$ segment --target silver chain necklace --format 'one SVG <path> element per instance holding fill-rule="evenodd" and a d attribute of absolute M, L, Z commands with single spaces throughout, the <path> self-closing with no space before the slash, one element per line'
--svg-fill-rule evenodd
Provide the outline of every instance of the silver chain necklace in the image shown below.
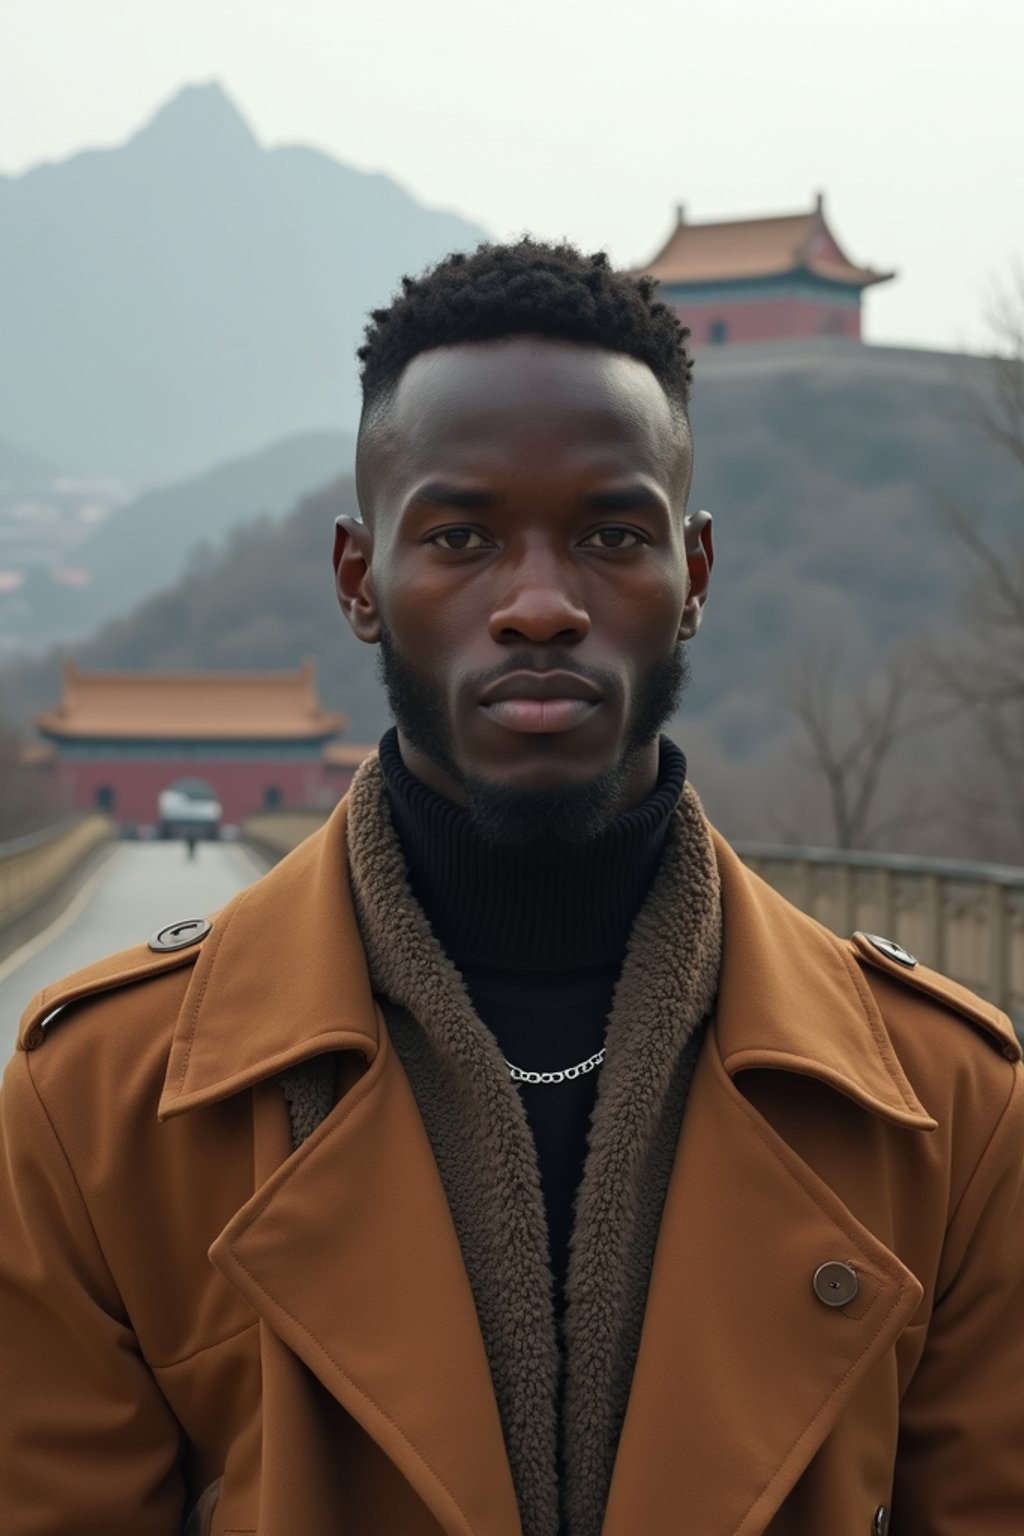
<path fill-rule="evenodd" d="M 601 1065 L 605 1057 L 606 1047 L 584 1061 L 567 1069 L 553 1072 L 541 1072 L 527 1071 L 516 1066 L 503 1057 L 512 1081 L 530 1084 L 557 1084 L 569 1080 L 574 1080 L 594 1070 Z"/>

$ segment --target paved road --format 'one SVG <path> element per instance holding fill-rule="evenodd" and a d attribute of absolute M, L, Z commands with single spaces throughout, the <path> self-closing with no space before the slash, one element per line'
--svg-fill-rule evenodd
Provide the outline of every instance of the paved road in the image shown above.
<path fill-rule="evenodd" d="M 260 874 L 262 866 L 242 847 L 230 844 L 200 844 L 194 860 L 188 860 L 181 843 L 120 843 L 47 930 L 0 963 L 0 1069 L 13 1049 L 21 1012 L 36 990 L 106 954 L 145 940 L 160 927 L 180 919 L 208 914 Z"/>

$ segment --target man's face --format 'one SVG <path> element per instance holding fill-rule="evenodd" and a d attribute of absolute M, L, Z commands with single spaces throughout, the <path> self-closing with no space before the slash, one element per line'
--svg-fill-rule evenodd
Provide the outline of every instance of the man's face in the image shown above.
<path fill-rule="evenodd" d="M 708 520 L 683 529 L 691 462 L 689 436 L 648 367 L 630 357 L 594 347 L 522 337 L 436 349 L 415 358 L 361 446 L 360 481 L 366 525 L 340 519 L 335 554 L 339 600 L 358 637 L 381 646 L 381 671 L 407 766 L 424 782 L 475 813 L 482 830 L 496 841 L 523 842 L 545 837 L 578 842 L 649 793 L 657 777 L 657 732 L 678 706 L 686 675 L 683 643 L 696 629 L 712 557 Z"/>

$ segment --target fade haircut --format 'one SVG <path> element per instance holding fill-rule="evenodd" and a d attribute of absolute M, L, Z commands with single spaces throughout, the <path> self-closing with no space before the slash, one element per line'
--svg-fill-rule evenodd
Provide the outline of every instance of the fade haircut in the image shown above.
<path fill-rule="evenodd" d="M 671 405 L 686 419 L 693 363 L 686 345 L 690 333 L 666 304 L 655 298 L 657 279 L 614 270 L 605 251 L 586 256 L 571 244 L 542 243 L 526 236 L 513 244 L 481 244 L 472 254 L 453 253 L 419 277 L 402 277 L 402 290 L 388 307 L 373 310 L 359 350 L 363 404 L 360 434 L 395 390 L 405 368 L 416 355 L 436 347 L 530 335 L 593 345 L 632 356 L 648 366 L 661 385 Z"/>

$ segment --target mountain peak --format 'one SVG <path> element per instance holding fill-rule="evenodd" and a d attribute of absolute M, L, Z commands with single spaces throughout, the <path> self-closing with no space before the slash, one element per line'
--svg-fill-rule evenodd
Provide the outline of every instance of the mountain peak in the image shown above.
<path fill-rule="evenodd" d="M 217 80 L 186 85 L 158 110 L 136 135 L 133 141 L 151 147 L 161 147 L 206 153 L 215 145 L 252 149 L 258 147 L 256 138 L 244 117 Z"/>

